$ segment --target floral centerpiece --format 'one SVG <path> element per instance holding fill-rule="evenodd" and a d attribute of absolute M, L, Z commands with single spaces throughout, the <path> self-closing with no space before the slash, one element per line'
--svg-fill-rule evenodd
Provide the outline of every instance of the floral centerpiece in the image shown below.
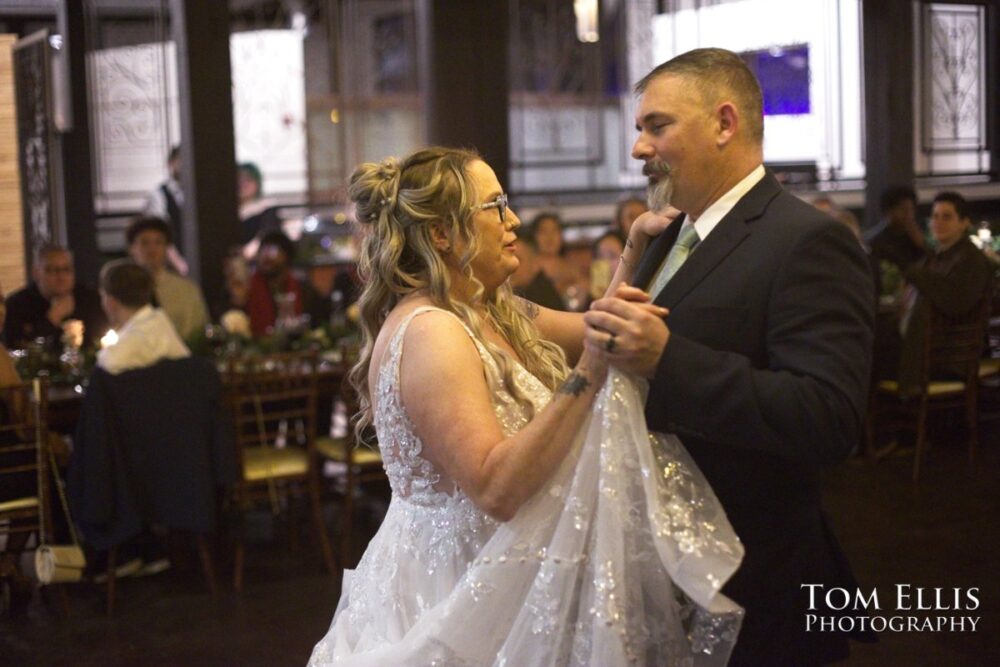
<path fill-rule="evenodd" d="M 348 308 L 348 318 L 310 328 L 304 319 L 286 323 L 271 330 L 267 335 L 255 337 L 251 335 L 249 319 L 244 311 L 230 310 L 223 314 L 218 325 L 210 324 L 186 341 L 193 354 L 203 356 L 214 357 L 221 362 L 239 356 L 253 356 L 273 353 L 311 350 L 316 352 L 325 362 L 338 363 L 355 359 L 360 338 L 358 330 L 351 318 L 351 312 Z"/>

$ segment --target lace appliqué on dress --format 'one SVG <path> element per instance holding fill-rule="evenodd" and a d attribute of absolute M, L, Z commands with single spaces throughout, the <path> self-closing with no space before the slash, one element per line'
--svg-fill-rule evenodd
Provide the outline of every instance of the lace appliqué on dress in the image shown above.
<path fill-rule="evenodd" d="M 345 573 L 344 594 L 328 634 L 315 648 L 310 665 L 486 667 L 577 667 L 633 665 L 664 666 L 725 665 L 738 631 L 743 611 L 718 593 L 742 559 L 742 548 L 708 484 L 675 436 L 649 435 L 644 420 L 645 384 L 613 371 L 596 399 L 591 419 L 581 426 L 570 452 L 548 484 L 503 525 L 490 519 L 428 463 L 399 398 L 398 370 L 404 329 L 421 308 L 405 319 L 394 336 L 378 380 L 375 422 L 394 496 L 386 517 L 354 573 Z M 523 427 L 529 417 L 505 388 L 494 397 L 494 409 L 507 435 Z M 538 411 L 552 394 L 520 366 L 513 379 Z M 474 338 L 487 373 L 498 371 L 483 346 Z"/>

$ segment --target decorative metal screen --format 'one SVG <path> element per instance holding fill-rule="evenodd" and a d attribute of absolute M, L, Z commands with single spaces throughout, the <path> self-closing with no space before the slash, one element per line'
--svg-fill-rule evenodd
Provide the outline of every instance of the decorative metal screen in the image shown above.
<path fill-rule="evenodd" d="M 66 242 L 61 229 L 56 196 L 58 190 L 55 182 L 55 154 L 57 149 L 51 120 L 49 38 L 48 30 L 43 30 L 15 43 L 13 56 L 17 103 L 17 120 L 24 228 L 24 241 L 26 265 L 30 265 L 31 256 L 35 248 L 52 241 Z"/>
<path fill-rule="evenodd" d="M 171 146 L 179 142 L 179 118 L 177 114 L 177 90 L 175 50 L 172 43 L 156 43 L 97 50 L 87 54 L 90 89 L 90 107 L 95 169 L 95 206 L 99 212 L 136 210 L 141 207 L 148 192 L 164 179 L 166 166 L 166 158 Z"/>
<path fill-rule="evenodd" d="M 986 149 L 985 68 L 985 14 L 983 6 L 971 5 L 931 4 L 924 8 L 923 22 L 922 75 L 922 143 L 924 152 L 967 152 L 980 151 Z"/>

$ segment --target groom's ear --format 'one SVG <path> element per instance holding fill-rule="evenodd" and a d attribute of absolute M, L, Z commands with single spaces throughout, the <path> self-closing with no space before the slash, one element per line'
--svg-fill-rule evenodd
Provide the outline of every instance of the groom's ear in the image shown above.
<path fill-rule="evenodd" d="M 731 142 L 735 137 L 740 125 L 739 113 L 734 104 L 730 102 L 724 102 L 717 107 L 716 112 L 717 133 L 716 140 L 717 145 L 720 149 Z"/>

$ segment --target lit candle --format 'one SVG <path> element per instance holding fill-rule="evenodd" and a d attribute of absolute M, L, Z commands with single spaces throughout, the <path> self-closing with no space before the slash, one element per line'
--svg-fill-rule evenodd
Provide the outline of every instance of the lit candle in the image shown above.
<path fill-rule="evenodd" d="M 118 341 L 118 335 L 115 330 L 111 329 L 100 339 L 101 347 L 104 348 L 109 347 L 115 345 Z"/>

